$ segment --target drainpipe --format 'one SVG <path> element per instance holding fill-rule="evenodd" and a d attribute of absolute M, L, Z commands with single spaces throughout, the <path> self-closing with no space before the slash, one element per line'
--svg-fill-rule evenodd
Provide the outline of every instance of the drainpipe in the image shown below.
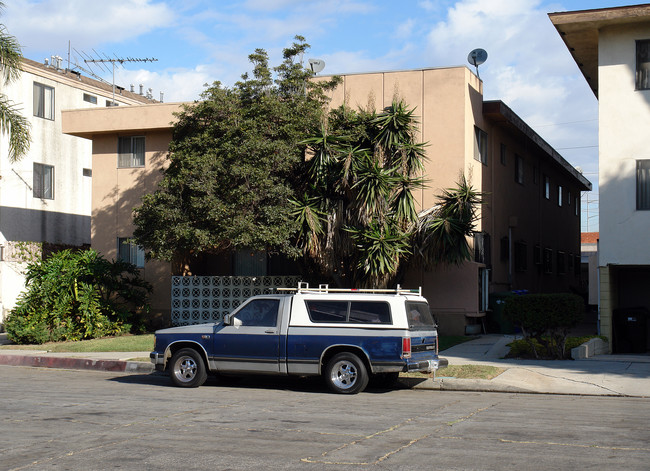
<path fill-rule="evenodd" d="M 509 290 L 512 290 L 513 286 L 513 228 L 517 227 L 518 220 L 516 216 L 509 216 L 508 239 L 508 280 Z"/>

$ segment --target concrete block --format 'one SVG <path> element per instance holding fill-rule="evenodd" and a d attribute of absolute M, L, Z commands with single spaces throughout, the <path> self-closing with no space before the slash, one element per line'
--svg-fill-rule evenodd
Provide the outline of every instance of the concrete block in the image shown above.
<path fill-rule="evenodd" d="M 579 346 L 572 349 L 571 352 L 571 357 L 575 360 L 584 359 L 592 357 L 596 355 L 609 354 L 609 344 L 601 339 L 599 338 L 593 338 Z"/>

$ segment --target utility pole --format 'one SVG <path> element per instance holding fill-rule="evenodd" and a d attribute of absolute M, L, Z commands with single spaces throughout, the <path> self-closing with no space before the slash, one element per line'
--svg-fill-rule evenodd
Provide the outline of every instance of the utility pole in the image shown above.
<path fill-rule="evenodd" d="M 153 62 L 159 60 L 154 58 L 134 58 L 129 57 L 125 58 L 117 58 L 95 59 L 85 59 L 84 62 L 87 63 L 112 63 L 112 71 L 113 77 L 112 81 L 113 107 L 115 103 L 115 64 L 119 62 L 122 66 L 126 62 Z"/>

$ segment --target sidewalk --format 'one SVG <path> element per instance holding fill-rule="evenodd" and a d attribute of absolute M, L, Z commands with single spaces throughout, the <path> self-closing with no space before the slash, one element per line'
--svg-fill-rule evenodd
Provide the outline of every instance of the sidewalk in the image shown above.
<path fill-rule="evenodd" d="M 444 369 L 438 370 L 436 380 L 428 380 L 410 386 L 417 388 L 463 391 L 482 391 L 617 396 L 650 397 L 650 355 L 598 355 L 589 359 L 575 360 L 524 360 L 502 359 L 508 351 L 507 344 L 513 340 L 513 336 L 495 335 L 484 335 L 478 339 L 457 345 L 440 353 L 440 356 L 448 359 L 450 365 L 472 364 L 497 366 L 506 369 L 502 374 L 490 380 L 479 380 L 448 378 L 444 377 Z"/>
<path fill-rule="evenodd" d="M 405 378 L 405 383 L 414 388 L 436 390 L 588 395 L 650 397 L 650 355 L 603 355 L 581 360 L 549 361 L 535 360 L 502 360 L 508 349 L 507 345 L 514 337 L 501 335 L 485 335 L 477 339 L 463 343 L 441 352 L 440 356 L 448 359 L 450 365 L 473 364 L 497 366 L 506 369 L 502 374 L 490 380 L 459 379 L 446 377 L 444 368 L 438 371 L 435 379 L 424 380 Z M 149 374 L 155 370 L 150 362 L 133 361 L 134 358 L 148 358 L 150 352 L 55 353 L 44 351 L 0 349 L 0 365 L 99 370 L 126 373 Z M 5 334 L 0 334 L 0 344 L 7 343 Z"/>

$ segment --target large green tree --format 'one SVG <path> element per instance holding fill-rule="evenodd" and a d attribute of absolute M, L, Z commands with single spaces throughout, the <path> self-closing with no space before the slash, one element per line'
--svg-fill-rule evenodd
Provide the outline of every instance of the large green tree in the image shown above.
<path fill-rule="evenodd" d="M 395 99 L 391 105 L 378 114 L 373 110 L 352 110 L 345 106 L 333 110 L 315 135 L 307 139 L 312 158 L 306 162 L 303 174 L 307 176 L 300 198 L 293 200 L 295 216 L 301 226 L 299 245 L 316 273 L 342 286 L 355 287 L 384 287 L 394 284 L 409 263 L 421 264 L 428 268 L 439 263 L 460 263 L 471 258 L 467 237 L 472 234 L 480 195 L 462 177 L 456 188 L 444 190 L 438 205 L 418 215 L 413 191 L 426 185 L 423 175 L 426 143 L 416 142 L 417 123 L 414 113 L 402 100 Z"/>
<path fill-rule="evenodd" d="M 9 161 L 15 162 L 25 155 L 29 149 L 31 141 L 30 134 L 30 125 L 26 118 L 20 114 L 18 105 L 9 100 L 4 94 L 0 94 L 0 132 L 9 136 Z M 0 24 L 0 79 L 5 86 L 20 78 L 22 56 L 20 46 L 15 38 L 8 33 L 5 25 Z M 0 1 L 0 11 L 4 10 L 4 3 Z"/>
<path fill-rule="evenodd" d="M 304 158 L 305 145 L 300 143 L 320 121 L 326 101 L 325 91 L 334 87 L 340 80 L 311 81 L 313 74 L 300 63 L 309 45 L 298 35 L 292 46 L 284 50 L 284 61 L 277 67 L 270 67 L 267 53 L 260 48 L 248 57 L 254 68 L 230 89 L 216 82 L 206 90 L 199 101 L 185 107 L 178 116 L 169 150 L 169 164 L 157 191 L 144 197 L 141 206 L 134 209 L 134 239 L 145 248 L 149 257 L 167 260 L 180 260 L 186 268 L 198 254 L 215 254 L 240 248 L 267 250 L 296 255 L 297 249 L 291 242 L 291 236 L 297 232 L 297 226 L 289 200 L 293 197 L 300 165 Z"/>

